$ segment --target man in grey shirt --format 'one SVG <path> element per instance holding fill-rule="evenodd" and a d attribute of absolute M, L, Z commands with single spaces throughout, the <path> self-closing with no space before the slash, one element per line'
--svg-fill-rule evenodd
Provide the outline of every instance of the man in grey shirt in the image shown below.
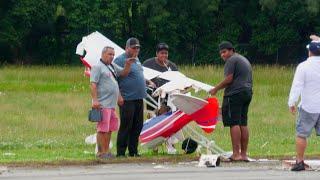
<path fill-rule="evenodd" d="M 130 71 L 131 65 L 135 60 L 133 59 L 128 59 L 125 63 L 124 69 L 122 68 L 112 62 L 115 53 L 113 47 L 108 47 L 103 48 L 100 61 L 95 65 L 91 69 L 90 77 L 91 87 L 92 104 L 92 108 L 97 108 L 101 109 L 102 115 L 102 120 L 97 123 L 97 138 L 98 152 L 97 157 L 105 159 L 113 157 L 109 150 L 109 145 L 111 136 L 111 132 L 118 130 L 119 123 L 117 117 L 115 113 L 115 109 L 117 102 L 119 96 L 119 89 L 118 84 L 116 79 L 120 76 L 127 76 Z M 118 102 L 120 104 L 123 102 Z"/>
<path fill-rule="evenodd" d="M 247 120 L 248 108 L 252 98 L 252 68 L 250 62 L 243 56 L 235 52 L 232 44 L 227 41 L 223 41 L 219 46 L 219 50 L 221 58 L 225 61 L 224 72 L 225 79 L 218 84 L 217 86 L 210 91 L 210 95 L 215 95 L 219 90 L 225 88 L 222 106 L 222 114 L 223 122 L 224 126 L 230 127 L 230 131 L 233 151 L 232 157 L 231 155 L 230 159 L 232 161 L 244 161 L 248 162 L 247 152 L 247 148 L 249 139 L 249 132 L 247 126 Z"/>

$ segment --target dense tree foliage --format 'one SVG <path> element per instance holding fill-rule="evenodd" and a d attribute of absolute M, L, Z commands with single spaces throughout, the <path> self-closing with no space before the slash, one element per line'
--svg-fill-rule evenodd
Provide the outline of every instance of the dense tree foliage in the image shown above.
<path fill-rule="evenodd" d="M 155 55 L 155 47 L 158 42 L 167 42 L 170 47 L 170 59 L 177 63 L 199 64 L 220 63 L 217 46 L 222 40 L 228 40 L 237 45 L 237 50 L 249 57 L 254 63 L 295 63 L 306 55 L 305 46 L 309 40 L 309 34 L 320 33 L 320 0 L 190 0 L 1 0 L 0 5 L 0 64 L 6 63 L 23 64 L 78 64 L 77 57 L 74 53 L 77 44 L 81 41 L 82 37 L 94 31 L 100 32 L 121 46 L 125 44 L 127 38 L 134 36 L 140 39 L 142 45 L 141 60 Z"/>

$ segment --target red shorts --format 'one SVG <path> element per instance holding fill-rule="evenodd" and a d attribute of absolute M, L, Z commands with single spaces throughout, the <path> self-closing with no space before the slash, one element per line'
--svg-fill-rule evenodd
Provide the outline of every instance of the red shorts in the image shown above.
<path fill-rule="evenodd" d="M 117 131 L 119 127 L 119 121 L 116 115 L 115 109 L 113 108 L 102 108 L 102 121 L 98 122 L 97 125 L 97 132 L 106 132 Z"/>

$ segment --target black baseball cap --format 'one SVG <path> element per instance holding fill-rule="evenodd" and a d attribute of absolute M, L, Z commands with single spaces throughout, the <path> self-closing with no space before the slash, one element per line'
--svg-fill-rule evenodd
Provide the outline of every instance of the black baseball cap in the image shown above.
<path fill-rule="evenodd" d="M 222 41 L 219 45 L 219 51 L 223 50 L 224 49 L 233 49 L 234 51 L 234 48 L 231 42 L 227 41 Z"/>
<path fill-rule="evenodd" d="M 168 51 L 169 50 L 169 46 L 165 43 L 159 43 L 157 46 L 156 51 L 158 52 L 162 50 L 167 50 Z"/>
<path fill-rule="evenodd" d="M 140 44 L 138 39 L 133 37 L 132 37 L 128 39 L 126 43 L 126 47 L 130 47 L 131 48 L 136 47 L 140 47 Z"/>

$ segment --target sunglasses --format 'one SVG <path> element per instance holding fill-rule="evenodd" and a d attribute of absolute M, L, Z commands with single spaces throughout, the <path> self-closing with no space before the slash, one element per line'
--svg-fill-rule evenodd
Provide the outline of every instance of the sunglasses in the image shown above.
<path fill-rule="evenodd" d="M 133 47 L 129 47 L 132 49 L 140 49 L 140 46 L 135 46 Z"/>

